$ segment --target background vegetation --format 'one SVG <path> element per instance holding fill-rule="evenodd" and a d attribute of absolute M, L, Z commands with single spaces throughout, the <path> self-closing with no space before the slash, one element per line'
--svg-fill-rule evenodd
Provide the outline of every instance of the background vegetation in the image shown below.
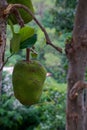
<path fill-rule="evenodd" d="M 37 60 L 38 59 L 44 65 L 49 73 L 51 73 L 51 77 L 47 77 L 46 81 L 45 81 L 43 93 L 41 99 L 38 104 L 33 105 L 28 107 L 21 104 L 16 100 L 13 94 L 11 79 L 11 75 L 12 71 L 5 71 L 9 68 L 12 69 L 12 68 L 18 59 L 19 60 L 25 58 L 25 51 L 23 51 L 9 59 L 9 60 L 4 69 L 3 74 L 3 82 L 2 95 L 0 103 L 0 130 L 22 130 L 20 129 L 27 130 L 65 130 L 65 112 L 66 92 L 66 80 L 68 67 L 68 63 L 67 59 L 65 55 L 64 49 L 66 41 L 72 37 L 73 21 L 74 19 L 75 9 L 77 2 L 74 0 L 45 0 L 47 1 L 39 0 L 32 0 L 34 4 L 35 8 L 36 16 L 46 29 L 51 39 L 54 44 L 63 48 L 63 54 L 59 54 L 59 53 L 49 46 L 48 47 L 45 43 L 44 36 L 40 29 L 39 28 L 34 22 L 29 23 L 29 25 L 34 26 L 38 35 L 38 39 L 35 47 L 38 54 Z M 11 31 L 9 25 L 7 28 L 7 39 L 6 56 L 7 58 L 10 54 L 9 49 L 9 43 L 11 36 Z M 19 28 L 16 24 L 15 29 L 17 32 Z"/>

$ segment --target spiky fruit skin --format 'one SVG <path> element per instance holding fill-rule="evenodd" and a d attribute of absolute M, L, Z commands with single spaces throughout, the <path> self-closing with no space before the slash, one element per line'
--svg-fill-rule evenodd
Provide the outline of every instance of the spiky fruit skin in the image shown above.
<path fill-rule="evenodd" d="M 44 82 L 46 77 L 46 69 L 37 61 L 32 61 L 28 62 L 24 61 L 18 61 L 14 67 L 13 73 L 12 76 L 13 88 L 15 97 L 23 104 L 26 105 L 30 105 L 34 104 L 38 102 L 41 96 Z"/>
<path fill-rule="evenodd" d="M 30 9 L 33 14 L 34 12 L 34 10 L 31 0 L 7 0 L 9 4 L 22 4 L 26 6 Z M 25 10 L 21 8 L 22 9 L 18 9 L 20 13 L 22 18 L 23 18 L 25 24 L 26 23 L 27 23 L 31 21 L 32 20 L 32 16 L 28 14 Z M 15 16 L 11 14 L 9 18 L 10 18 L 13 24 L 17 24 L 17 21 L 15 17 L 13 17 Z"/>

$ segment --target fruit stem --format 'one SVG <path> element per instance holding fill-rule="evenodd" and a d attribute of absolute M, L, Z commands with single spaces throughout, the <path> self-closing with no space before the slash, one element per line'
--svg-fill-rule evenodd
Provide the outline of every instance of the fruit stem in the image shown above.
<path fill-rule="evenodd" d="M 30 62 L 30 49 L 28 47 L 26 50 L 26 61 Z"/>
<path fill-rule="evenodd" d="M 26 48 L 26 61 L 29 62 L 30 62 L 30 49 L 28 48 Z M 23 19 L 19 24 L 21 28 L 25 26 L 24 23 Z M 21 20 L 21 17 L 20 18 Z"/>

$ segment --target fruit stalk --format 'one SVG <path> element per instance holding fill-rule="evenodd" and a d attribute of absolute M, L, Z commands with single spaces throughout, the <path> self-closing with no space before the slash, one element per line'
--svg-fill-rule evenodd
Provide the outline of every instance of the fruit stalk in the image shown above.
<path fill-rule="evenodd" d="M 30 62 L 30 49 L 28 47 L 26 50 L 26 61 L 29 62 Z"/>
<path fill-rule="evenodd" d="M 26 48 L 26 61 L 28 61 L 29 63 L 30 59 L 30 49 L 28 48 Z M 24 23 L 23 19 L 21 17 L 19 13 L 20 21 L 22 22 L 19 22 L 19 24 L 21 28 L 25 26 Z"/>

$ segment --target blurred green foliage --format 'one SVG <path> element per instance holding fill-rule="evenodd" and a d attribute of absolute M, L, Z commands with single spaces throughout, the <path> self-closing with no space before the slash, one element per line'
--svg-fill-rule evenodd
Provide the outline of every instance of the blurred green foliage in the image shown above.
<path fill-rule="evenodd" d="M 55 8 L 52 9 L 54 10 L 51 10 L 53 17 L 53 22 L 52 20 L 53 26 L 54 27 L 56 28 L 56 31 L 62 31 L 63 33 L 66 32 L 71 32 L 73 30 L 73 26 L 75 13 L 75 8 L 77 4 L 77 0 L 56 0 L 55 4 Z"/>

